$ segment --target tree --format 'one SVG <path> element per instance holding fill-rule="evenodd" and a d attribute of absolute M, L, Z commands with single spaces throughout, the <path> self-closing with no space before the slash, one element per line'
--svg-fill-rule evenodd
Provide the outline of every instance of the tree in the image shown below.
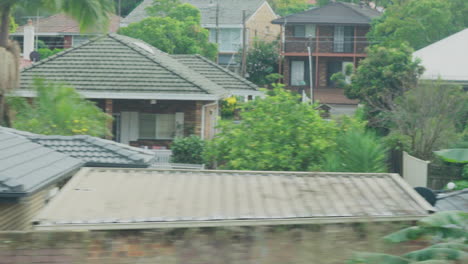
<path fill-rule="evenodd" d="M 56 12 L 63 12 L 70 16 L 78 21 L 82 30 L 99 27 L 105 28 L 108 24 L 109 16 L 114 10 L 114 6 L 112 0 L 92 0 L 80 1 L 58 0 L 2 0 L 0 3 L 0 61 L 2 61 L 0 68 L 0 124 L 4 122 L 5 95 L 8 91 L 17 87 L 19 79 L 19 48 L 16 43 L 9 41 L 10 19 L 12 12 L 15 7 L 25 7 L 36 10 L 45 9 Z"/>
<path fill-rule="evenodd" d="M 120 14 L 118 14 L 122 17 L 125 17 L 135 8 L 144 0 L 114 0 L 115 10 L 119 11 L 120 9 Z M 120 7 L 119 5 L 120 3 Z"/>
<path fill-rule="evenodd" d="M 318 111 L 314 109 L 315 106 L 300 102 L 300 97 L 277 86 L 273 90 L 268 92 L 269 96 L 246 103 L 242 107 L 240 114 L 241 121 L 237 123 L 230 121 L 222 122 L 219 128 L 219 132 L 214 139 L 208 142 L 205 155 L 208 162 L 217 163 L 219 167 L 227 169 L 254 170 L 303 171 L 316 168 L 322 163 L 325 153 L 335 145 L 334 141 L 336 130 L 333 122 L 327 122 L 321 118 Z"/>
<path fill-rule="evenodd" d="M 406 93 L 396 101 L 395 108 L 390 114 L 390 118 L 393 124 L 390 132 L 393 134 L 401 135 L 408 150 L 411 154 L 421 159 L 427 160 L 431 158 L 435 150 L 448 147 L 452 142 L 456 141 L 458 135 L 462 132 L 462 128 L 457 129 L 457 122 L 467 122 L 460 119 L 466 115 L 466 102 L 468 102 L 468 95 L 459 87 L 444 84 L 439 81 L 431 81 L 429 82 L 423 82 L 419 85 Z"/>
<path fill-rule="evenodd" d="M 340 124 L 336 141 L 336 148 L 330 151 L 326 155 L 325 162 L 321 169 L 322 171 L 335 172 L 369 172 L 378 173 L 387 171 L 387 167 L 386 163 L 387 157 L 387 151 L 380 139 L 375 133 L 366 129 L 366 122 L 358 117 L 354 117 L 342 116 L 338 123 Z"/>
<path fill-rule="evenodd" d="M 408 42 L 411 47 L 417 50 L 468 27 L 468 19 L 465 14 L 468 13 L 468 1 L 464 0 L 453 0 L 449 1 L 443 0 L 409 0 L 403 1 L 399 4 L 390 5 L 381 17 L 373 22 L 368 36 L 371 41 L 388 47 L 392 47 L 403 42 Z"/>
<path fill-rule="evenodd" d="M 247 55 L 246 68 L 249 76 L 248 79 L 259 86 L 263 86 L 272 82 L 270 80 L 267 76 L 276 72 L 277 72 L 279 55 L 278 45 L 277 41 L 269 42 L 264 41 L 256 39 L 253 43 L 252 47 L 248 48 Z"/>
<path fill-rule="evenodd" d="M 367 108 L 371 126 L 377 126 L 382 125 L 383 116 L 379 114 L 395 110 L 395 105 L 394 100 L 416 85 L 419 78 L 423 71 L 422 67 L 419 60 L 413 60 L 412 55 L 413 50 L 405 44 L 401 44 L 398 48 L 389 48 L 377 45 L 371 46 L 368 50 L 368 54 L 367 58 L 361 61 L 358 68 L 351 77 L 351 84 L 345 83 L 345 77 L 341 72 L 332 76 L 332 80 L 337 81 L 339 86 L 344 87 L 346 96 L 352 99 L 359 99 Z"/>
<path fill-rule="evenodd" d="M 306 0 L 268 0 L 269 4 L 271 5 L 273 9 L 278 15 L 283 16 L 300 12 L 304 11 L 310 8 L 312 5 L 308 3 L 310 1 Z"/>
<path fill-rule="evenodd" d="M 209 31 L 201 27 L 201 20 L 200 13 L 198 9 L 188 4 L 182 4 L 170 9 L 165 17 L 150 17 L 136 23 L 133 23 L 126 27 L 120 29 L 118 33 L 142 40 L 156 47 L 161 50 L 170 54 L 200 54 L 213 60 L 217 57 L 217 45 L 209 42 Z"/>
<path fill-rule="evenodd" d="M 78 94 L 74 88 L 42 79 L 34 79 L 34 85 L 37 92 L 37 96 L 33 102 L 29 103 L 26 98 L 10 97 L 8 100 L 14 114 L 12 121 L 12 126 L 17 129 L 40 134 L 53 135 L 77 135 L 82 134 L 103 137 L 111 134 L 107 125 L 113 118 L 106 114 L 92 102 L 85 99 Z"/>
<path fill-rule="evenodd" d="M 409 252 L 401 256 L 392 255 L 380 253 L 371 253 L 361 252 L 354 255 L 352 259 L 347 262 L 351 264 L 406 264 L 417 263 L 434 264 L 465 263 L 468 259 L 468 213 L 460 211 L 447 211 L 440 212 L 424 218 L 418 221 L 416 226 L 406 228 L 386 236 L 383 240 L 393 243 L 400 243 L 419 239 L 432 245 L 423 249 Z"/>

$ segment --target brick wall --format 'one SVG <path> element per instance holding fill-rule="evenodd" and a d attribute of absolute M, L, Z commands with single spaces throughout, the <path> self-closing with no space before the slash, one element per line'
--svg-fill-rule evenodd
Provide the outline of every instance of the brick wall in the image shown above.
<path fill-rule="evenodd" d="M 133 263 L 170 264 L 174 263 L 195 264 L 235 264 L 266 263 L 270 264 L 301 263 L 327 264 L 342 263 L 352 255 L 353 251 L 400 253 L 420 248 L 423 244 L 411 244 L 389 247 L 381 243 L 382 236 L 403 227 L 402 223 L 352 224 L 286 226 L 266 227 L 206 228 L 200 229 L 170 229 L 138 231 L 53 232 L 20 232 L 0 233 L 0 264 L 21 263 L 100 263 Z"/>
<path fill-rule="evenodd" d="M 356 53 L 360 53 L 361 54 L 366 53 L 366 50 L 365 50 L 369 44 L 367 41 L 366 35 L 370 29 L 370 27 L 366 26 L 356 27 L 357 42 L 356 47 Z"/>
<path fill-rule="evenodd" d="M 248 40 L 251 44 L 255 38 L 268 41 L 272 41 L 277 39 L 280 33 L 281 28 L 280 25 L 272 24 L 271 25 L 271 21 L 277 18 L 274 12 L 266 5 L 262 5 L 252 17 L 248 20 L 246 24 L 248 30 L 249 38 Z"/>

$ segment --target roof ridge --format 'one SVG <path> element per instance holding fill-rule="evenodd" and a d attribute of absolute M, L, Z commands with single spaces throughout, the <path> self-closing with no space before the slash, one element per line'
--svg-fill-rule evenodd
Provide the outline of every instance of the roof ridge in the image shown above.
<path fill-rule="evenodd" d="M 209 94 L 217 95 L 222 96 L 229 93 L 228 91 L 222 87 L 203 76 L 190 69 L 190 68 L 179 62 L 173 58 L 168 54 L 141 40 L 113 33 L 111 33 L 106 35 L 132 49 L 140 54 L 156 63 L 165 69 L 170 71 L 176 75 L 194 85 L 201 90 Z M 220 91 L 218 92 L 214 90 L 202 88 L 202 85 L 198 81 L 193 79 L 189 76 L 182 72 L 181 73 L 179 68 L 175 68 L 169 65 L 165 62 L 160 60 L 160 58 L 133 43 L 128 42 L 125 38 L 133 39 L 133 40 L 141 42 L 143 44 L 148 45 L 152 49 L 156 51 L 167 55 L 166 58 L 168 58 L 181 66 L 182 70 L 185 71 L 192 72 L 196 77 L 197 75 L 201 78 L 206 82 L 209 82 L 209 85 L 216 86 Z"/>
<path fill-rule="evenodd" d="M 105 35 L 100 35 L 102 36 L 97 36 L 86 41 L 78 46 L 67 49 L 66 49 L 43 60 L 41 60 L 37 62 L 35 62 L 21 70 L 20 73 L 25 72 L 38 66 L 50 61 L 54 60 L 67 54 L 77 49 L 95 42 L 99 40 L 100 39 L 105 37 Z"/>

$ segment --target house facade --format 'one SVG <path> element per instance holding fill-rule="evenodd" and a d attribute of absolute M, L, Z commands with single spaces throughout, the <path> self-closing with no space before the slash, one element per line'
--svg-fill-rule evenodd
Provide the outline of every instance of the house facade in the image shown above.
<path fill-rule="evenodd" d="M 40 18 L 31 22 L 35 29 L 34 35 L 40 40 L 44 42 L 49 49 L 67 49 L 73 47 L 77 47 L 91 38 L 96 36 L 99 32 L 93 32 L 93 30 L 86 33 L 81 32 L 79 25 L 74 19 L 62 13 L 46 17 Z M 21 44 L 22 44 L 24 40 L 25 28 L 29 25 L 27 24 L 19 27 L 15 32 L 10 34 L 12 38 L 16 40 Z M 109 32 L 113 33 L 117 32 L 121 18 L 116 15 L 111 15 L 109 25 Z"/>
<path fill-rule="evenodd" d="M 218 114 L 218 100 L 233 95 L 243 96 L 249 98 L 261 95 L 256 86 L 234 74 L 230 73 L 204 58 L 197 57 L 198 65 L 188 66 L 167 54 L 139 40 L 114 34 L 108 34 L 94 39 L 78 47 L 69 49 L 21 70 L 21 88 L 15 91 L 16 95 L 26 97 L 34 97 L 33 82 L 36 77 L 46 78 L 47 80 L 63 82 L 72 86 L 84 97 L 94 102 L 106 112 L 115 118 L 111 126 L 115 141 L 136 146 L 146 146 L 150 148 L 168 147 L 174 138 L 194 134 L 204 138 L 210 138 L 214 135 Z M 201 72 L 194 71 L 190 67 L 199 67 Z"/>
<path fill-rule="evenodd" d="M 277 39 L 281 28 L 277 25 L 271 25 L 271 20 L 278 18 L 266 0 L 183 0 L 180 2 L 190 4 L 198 8 L 201 14 L 201 26 L 209 30 L 210 33 L 209 38 L 210 42 L 217 43 L 219 48 L 218 63 L 222 65 L 237 66 L 238 62 L 236 57 L 243 42 L 243 29 L 244 31 L 243 11 L 245 10 L 246 19 L 245 23 L 247 43 L 251 42 L 256 38 L 269 41 Z M 132 23 L 138 22 L 149 16 L 145 9 L 153 4 L 153 0 L 144 0 L 141 4 L 132 11 L 127 17 L 122 20 L 121 27 L 127 26 Z"/>
<path fill-rule="evenodd" d="M 311 90 L 313 99 L 337 108 L 356 107 L 357 101 L 346 98 L 342 89 L 337 88 L 335 84 L 330 78 L 334 73 L 344 72 L 347 67 L 357 67 L 359 61 L 366 57 L 366 48 L 369 44 L 366 35 L 370 28 L 370 22 L 381 14 L 379 12 L 366 6 L 339 2 L 332 2 L 327 5 L 284 17 L 272 21 L 273 24 L 278 24 L 282 26 L 282 54 L 284 61 L 281 66 L 281 72 L 284 77 L 284 82 L 287 88 L 311 96 Z"/>

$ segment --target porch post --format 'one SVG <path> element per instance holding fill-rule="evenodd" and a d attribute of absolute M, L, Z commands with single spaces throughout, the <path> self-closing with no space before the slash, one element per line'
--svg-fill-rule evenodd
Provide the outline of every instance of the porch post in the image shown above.
<path fill-rule="evenodd" d="M 105 113 L 111 116 L 113 115 L 113 100 L 111 99 L 105 99 Z M 109 130 L 112 134 L 113 126 L 113 121 L 111 120 L 107 122 L 107 126 Z M 112 139 L 112 135 L 108 135 L 107 134 L 106 139 Z"/>

